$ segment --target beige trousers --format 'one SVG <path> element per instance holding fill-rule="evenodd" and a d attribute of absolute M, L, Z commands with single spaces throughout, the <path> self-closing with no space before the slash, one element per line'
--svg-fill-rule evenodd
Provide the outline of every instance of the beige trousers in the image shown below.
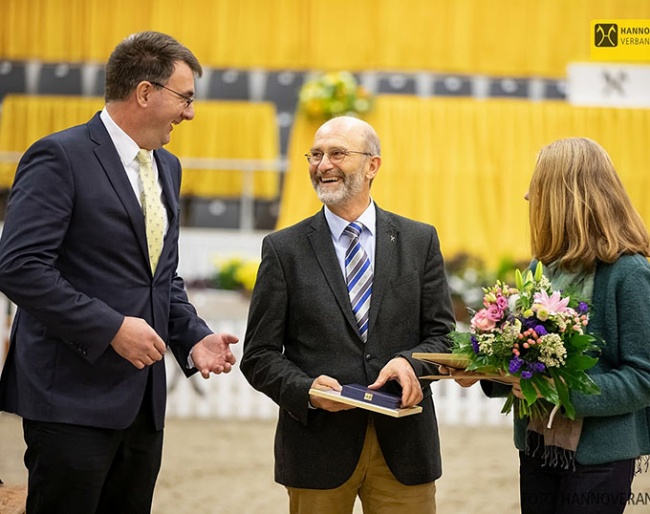
<path fill-rule="evenodd" d="M 394 476 L 388 467 L 381 452 L 374 427 L 370 421 L 368 427 L 364 444 L 357 466 L 349 480 L 337 488 L 321 490 L 287 487 L 290 500 L 290 514 L 352 514 L 356 495 L 360 497 L 364 514 L 436 514 L 435 494 L 436 490 L 435 482 L 412 486 L 403 485 Z"/>

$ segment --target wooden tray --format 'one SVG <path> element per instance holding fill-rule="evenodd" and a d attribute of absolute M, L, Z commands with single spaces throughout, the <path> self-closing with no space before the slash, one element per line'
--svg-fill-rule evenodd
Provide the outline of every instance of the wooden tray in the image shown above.
<path fill-rule="evenodd" d="M 424 361 L 429 362 L 451 368 L 464 371 L 469 364 L 469 358 L 463 355 L 448 353 L 413 353 L 413 358 Z M 507 384 L 511 384 L 515 379 L 508 375 L 504 375 L 497 373 L 482 373 L 477 371 L 475 372 L 467 372 L 467 376 L 461 378 L 476 378 L 482 380 L 490 380 Z M 453 379 L 457 378 L 450 375 L 429 375 L 418 377 L 422 379 L 435 380 Z"/>
<path fill-rule="evenodd" d="M 393 409 L 372 404 L 364 401 L 342 396 L 340 392 L 332 390 L 319 390 L 311 388 L 309 393 L 319 397 L 328 399 L 375 412 L 397 418 L 413 415 L 422 412 L 422 407 L 419 405 L 407 408 L 401 408 Z"/>
<path fill-rule="evenodd" d="M 470 363 L 468 358 L 464 355 L 448 353 L 413 353 L 412 357 L 416 359 L 434 363 L 440 365 L 451 368 L 464 370 Z"/>

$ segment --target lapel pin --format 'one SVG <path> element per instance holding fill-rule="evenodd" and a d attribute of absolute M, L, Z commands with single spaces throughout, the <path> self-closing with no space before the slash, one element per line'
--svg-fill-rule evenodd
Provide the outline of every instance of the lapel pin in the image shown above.
<path fill-rule="evenodd" d="M 395 235 L 391 234 L 390 237 L 391 242 L 395 242 L 396 240 L 396 239 Z"/>

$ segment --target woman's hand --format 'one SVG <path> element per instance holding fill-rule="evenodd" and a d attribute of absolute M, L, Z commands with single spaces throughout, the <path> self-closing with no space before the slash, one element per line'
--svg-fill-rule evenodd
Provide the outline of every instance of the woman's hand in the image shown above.
<path fill-rule="evenodd" d="M 468 371 L 450 368 L 440 365 L 438 369 L 441 375 L 448 375 L 452 376 L 459 385 L 463 387 L 469 387 L 473 385 L 480 380 L 476 378 L 476 374 Z"/>

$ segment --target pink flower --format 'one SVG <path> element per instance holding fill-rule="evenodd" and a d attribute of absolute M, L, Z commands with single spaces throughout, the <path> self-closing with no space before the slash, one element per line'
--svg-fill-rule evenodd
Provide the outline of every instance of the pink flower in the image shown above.
<path fill-rule="evenodd" d="M 499 321 L 502 319 L 503 315 L 503 310 L 496 304 L 491 304 L 487 309 L 487 317 L 493 321 Z"/>
<path fill-rule="evenodd" d="M 495 320 L 491 319 L 488 315 L 488 309 L 481 309 L 473 316 L 470 322 L 471 326 L 475 329 L 479 331 L 485 332 L 490 331 L 494 329 L 496 325 Z"/>
<path fill-rule="evenodd" d="M 501 295 L 498 295 L 496 299 L 496 304 L 502 311 L 506 309 L 508 306 L 508 302 L 507 298 Z"/>
<path fill-rule="evenodd" d="M 552 315 L 569 311 L 568 304 L 570 300 L 570 297 L 562 298 L 559 291 L 554 291 L 549 298 L 547 291 L 543 290 L 534 294 L 534 303 L 539 305 L 548 311 L 548 313 Z"/>

